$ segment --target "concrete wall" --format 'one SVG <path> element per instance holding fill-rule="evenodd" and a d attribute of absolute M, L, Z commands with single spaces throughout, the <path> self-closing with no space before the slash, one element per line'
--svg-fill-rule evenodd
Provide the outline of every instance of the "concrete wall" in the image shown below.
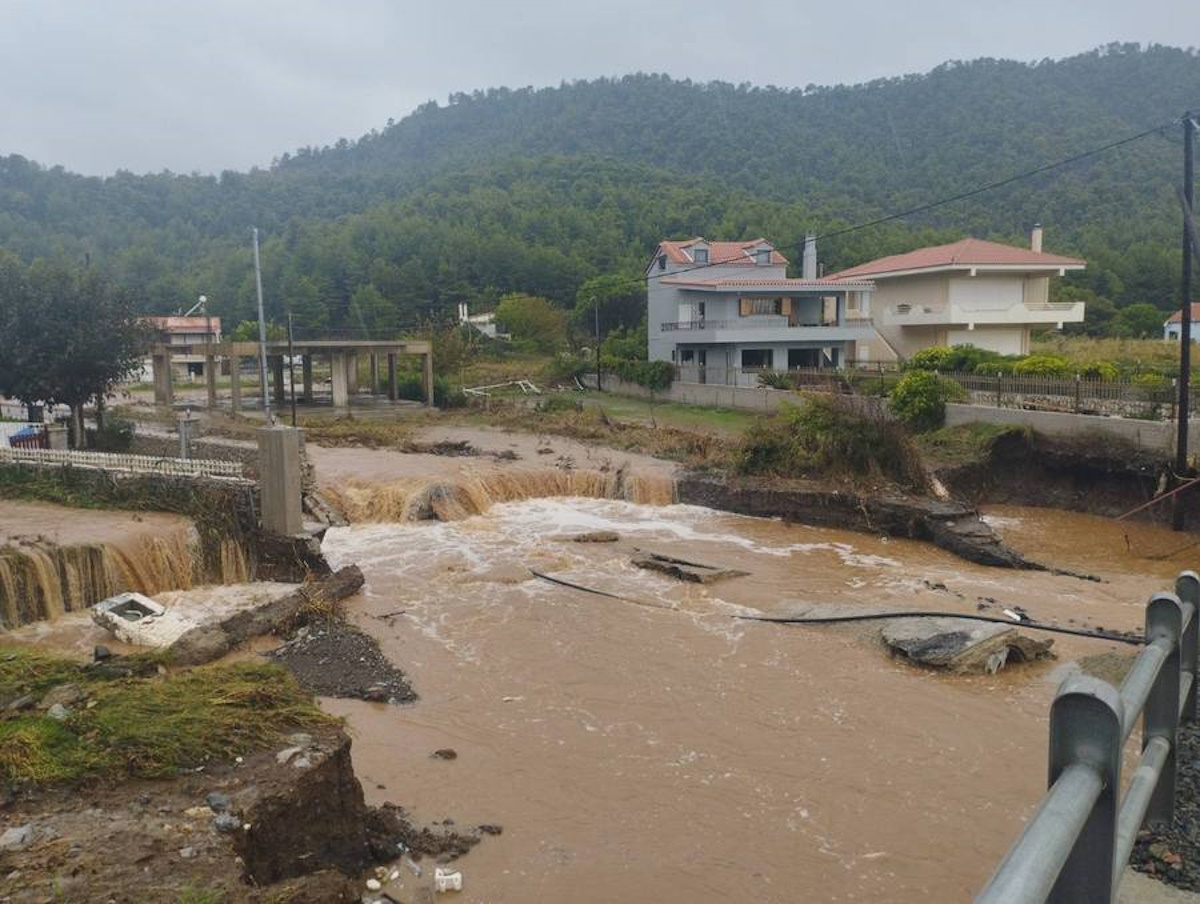
<path fill-rule="evenodd" d="M 1173 421 L 1154 421 L 1008 408 L 999 408 L 958 404 L 947 404 L 946 426 L 953 426 L 973 422 L 993 424 L 1026 426 L 1047 436 L 1076 436 L 1094 434 L 1112 437 L 1134 443 L 1140 447 L 1169 454 L 1174 452 L 1177 426 Z M 1200 425 L 1192 421 L 1189 432 L 1189 449 L 1200 449 Z"/>
<path fill-rule="evenodd" d="M 954 426 L 972 422 L 1024 426 L 1049 436 L 1076 436 L 1092 434 L 1112 437 L 1134 443 L 1140 447 L 1170 454 L 1174 453 L 1176 426 L 1172 421 L 1155 422 L 1134 419 L 958 404 L 947 404 L 946 426 Z M 702 406 L 771 413 L 784 403 L 796 404 L 800 398 L 794 393 L 781 390 L 683 383 L 675 382 L 668 390 L 654 394 L 657 400 Z M 645 388 L 610 375 L 603 375 L 604 391 L 634 397 L 649 398 L 651 394 Z M 1200 422 L 1190 424 L 1189 448 L 1200 450 Z M 596 378 L 592 376 L 581 378 L 586 385 L 594 387 Z"/>
<path fill-rule="evenodd" d="M 669 389 L 653 394 L 656 400 L 703 406 L 767 412 L 773 412 L 784 402 L 797 403 L 797 394 L 781 390 L 675 382 Z M 624 381 L 615 376 L 606 374 L 603 377 L 603 389 L 614 394 L 648 399 L 651 395 L 650 391 L 636 384 Z M 595 387 L 595 374 L 581 378 L 584 385 Z"/>

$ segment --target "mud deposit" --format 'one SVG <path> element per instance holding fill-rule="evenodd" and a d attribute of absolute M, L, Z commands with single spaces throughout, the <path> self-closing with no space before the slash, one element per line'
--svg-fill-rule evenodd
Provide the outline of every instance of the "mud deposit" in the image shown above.
<path fill-rule="evenodd" d="M 1106 578 L 1102 585 L 1060 575 L 975 566 L 929 544 L 731 515 L 693 506 L 650 507 L 611 499 L 542 499 L 493 505 L 485 514 L 442 523 L 368 524 L 329 530 L 324 549 L 334 565 L 357 561 L 367 578 L 363 594 L 348 603 L 349 619 L 378 640 L 384 655 L 417 677 L 422 698 L 409 707 L 382 707 L 355 700 L 326 700 L 324 708 L 349 720 L 355 767 L 370 800 L 395 793 L 418 820 L 433 821 L 449 810 L 464 823 L 502 822 L 506 831 L 464 859 L 465 901 L 947 901 L 973 898 L 1017 835 L 1044 792 L 1047 711 L 1056 686 L 1081 657 L 1129 651 L 1111 642 L 1065 637 L 1056 641 L 1057 662 L 1025 664 L 989 677 L 944 676 L 888 656 L 873 626 L 797 627 L 738 621 L 735 614 L 788 615 L 816 604 L 970 612 L 1020 606 L 1041 621 L 1123 630 L 1140 629 L 1146 599 L 1191 563 L 1191 550 L 1156 559 L 1141 550 L 1179 549 L 1180 537 L 1139 525 L 1131 542 L 1097 529 L 1100 519 L 1010 507 L 989 520 L 1015 548 L 1052 566 L 1085 567 Z M 716 585 L 689 584 L 639 569 L 630 561 L 638 548 L 749 572 Z M 585 593 L 531 577 L 531 569 L 621 598 Z M 590 531 L 614 532 L 616 543 L 574 543 L 572 538 Z M 430 755 L 453 748 L 454 759 Z"/>
<path fill-rule="evenodd" d="M 357 628 L 336 617 L 316 621 L 297 630 L 289 640 L 268 654 L 291 671 L 305 690 L 317 696 L 358 699 L 396 704 L 412 702 L 418 698 L 404 673 L 385 657 L 374 639 Z"/>

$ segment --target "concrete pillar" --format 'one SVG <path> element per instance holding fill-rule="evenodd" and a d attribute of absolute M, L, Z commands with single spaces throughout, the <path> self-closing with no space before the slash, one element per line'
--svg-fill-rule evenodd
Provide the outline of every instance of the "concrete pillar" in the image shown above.
<path fill-rule="evenodd" d="M 303 385 L 302 400 L 309 405 L 313 402 L 313 373 L 312 358 L 311 354 L 307 354 L 302 357 L 302 375 Z"/>
<path fill-rule="evenodd" d="M 358 354 L 356 351 L 351 351 L 346 354 L 347 391 L 351 396 L 356 395 L 359 389 Z"/>
<path fill-rule="evenodd" d="M 163 347 L 161 354 L 153 354 L 152 359 L 152 370 L 156 405 L 157 404 L 170 406 L 173 401 L 173 390 L 171 368 L 171 354 L 169 348 Z"/>
<path fill-rule="evenodd" d="M 284 373 L 284 356 L 275 356 L 270 358 L 272 375 L 273 389 L 273 396 L 277 407 L 281 408 L 287 401 Z"/>
<path fill-rule="evenodd" d="M 425 392 L 427 407 L 434 407 L 435 402 L 432 352 L 428 352 L 422 355 L 423 363 L 423 388 Z"/>
<path fill-rule="evenodd" d="M 303 529 L 301 498 L 301 432 L 293 427 L 272 426 L 258 429 L 259 469 L 262 526 L 265 532 L 288 536 L 300 533 Z"/>
<path fill-rule="evenodd" d="M 194 416 L 190 410 L 178 417 L 178 428 L 180 447 L 180 459 L 191 459 L 191 443 L 198 430 L 199 419 Z"/>
<path fill-rule="evenodd" d="M 207 407 L 211 409 L 215 408 L 217 404 L 217 366 L 215 356 L 210 354 L 205 356 L 204 370 L 206 379 L 207 391 Z"/>
<path fill-rule="evenodd" d="M 47 436 L 49 449 L 54 450 L 65 451 L 69 449 L 68 432 L 66 426 L 52 425 L 47 425 L 45 428 Z"/>
<path fill-rule="evenodd" d="M 331 376 L 333 404 L 335 408 L 346 408 L 349 404 L 348 368 L 348 356 L 345 352 L 335 351 L 331 353 Z"/>
<path fill-rule="evenodd" d="M 241 370 L 241 360 L 239 356 L 234 355 L 229 358 L 229 370 L 231 382 L 231 409 L 234 414 L 240 413 L 242 406 L 242 395 L 240 378 Z"/>
<path fill-rule="evenodd" d="M 396 401 L 398 397 L 397 360 L 397 356 L 395 352 L 387 354 L 387 375 L 388 385 L 387 392 L 389 400 Z"/>
<path fill-rule="evenodd" d="M 372 396 L 379 395 L 379 355 L 373 352 L 369 356 L 370 392 Z"/>

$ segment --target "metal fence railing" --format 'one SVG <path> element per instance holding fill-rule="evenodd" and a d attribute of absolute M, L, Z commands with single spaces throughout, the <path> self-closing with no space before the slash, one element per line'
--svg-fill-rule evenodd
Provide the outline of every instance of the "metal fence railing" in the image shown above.
<path fill-rule="evenodd" d="M 1197 607 L 1200 603 L 1200 577 L 1188 570 L 1176 579 L 1175 592 L 1154 594 L 1146 609 L 1145 645 L 1118 690 L 1097 677 L 1071 676 L 1059 688 L 1050 711 L 1049 788 L 1038 809 L 976 900 L 977 904 L 1026 904 L 1030 902 L 1112 902 L 1142 824 L 1168 826 L 1174 817 L 1178 726 L 1196 719 L 1198 634 Z M 1120 794 L 1123 750 L 1141 715 L 1141 755 L 1123 798 Z"/>
<path fill-rule="evenodd" d="M 1156 376 L 1110 379 L 967 372 L 942 372 L 938 375 L 957 384 L 964 391 L 958 400 L 981 406 L 1136 418 L 1148 420 L 1175 420 L 1178 394 L 1175 381 Z M 677 381 L 754 388 L 758 387 L 880 395 L 886 395 L 903 374 L 897 363 L 856 362 L 848 366 L 796 367 L 786 369 L 729 367 L 713 364 L 702 366 L 691 363 L 677 365 Z M 1200 392 L 1191 394 L 1191 411 L 1200 411 Z"/>
<path fill-rule="evenodd" d="M 243 467 L 240 462 L 220 460 L 171 458 L 119 453 L 87 452 L 83 451 L 15 448 L 0 446 L 0 463 L 13 463 L 43 465 L 65 465 L 111 471 L 192 477 L 243 478 Z"/>

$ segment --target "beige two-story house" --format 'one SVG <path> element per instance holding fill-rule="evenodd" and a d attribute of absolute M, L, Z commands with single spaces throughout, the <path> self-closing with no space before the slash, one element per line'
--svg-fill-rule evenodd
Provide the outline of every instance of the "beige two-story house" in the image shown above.
<path fill-rule="evenodd" d="M 1032 329 L 1056 328 L 1085 319 L 1083 302 L 1049 302 L 1049 279 L 1085 268 L 1085 260 L 1042 252 L 1042 228 L 1034 227 L 1030 248 L 1022 248 L 971 238 L 874 260 L 828 276 L 831 281 L 857 283 L 868 279 L 876 285 L 871 307 L 873 323 L 880 342 L 858 344 L 857 353 L 862 360 L 905 358 L 928 346 L 971 345 L 1004 354 L 1028 354 Z"/>

